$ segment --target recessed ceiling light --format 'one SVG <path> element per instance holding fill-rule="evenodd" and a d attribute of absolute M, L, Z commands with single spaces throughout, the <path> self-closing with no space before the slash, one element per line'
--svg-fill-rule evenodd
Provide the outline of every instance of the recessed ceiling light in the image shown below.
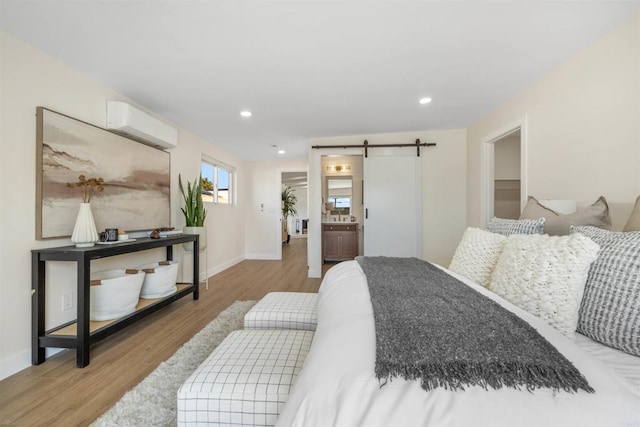
<path fill-rule="evenodd" d="M 245 111 L 241 111 L 240 115 L 243 117 L 251 117 L 252 115 L 252 113 L 250 111 L 246 110 Z"/>
<path fill-rule="evenodd" d="M 425 98 L 421 98 L 419 101 L 420 104 L 427 104 L 431 102 L 432 100 L 432 98 L 428 97 L 423 97 Z"/>
<path fill-rule="evenodd" d="M 286 151 L 282 149 L 280 151 L 279 149 L 277 153 L 281 155 L 286 153 Z"/>

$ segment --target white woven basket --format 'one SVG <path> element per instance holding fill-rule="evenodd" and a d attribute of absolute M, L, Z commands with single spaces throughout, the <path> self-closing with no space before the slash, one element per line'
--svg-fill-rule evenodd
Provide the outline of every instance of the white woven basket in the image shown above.
<path fill-rule="evenodd" d="M 145 272 L 139 271 L 134 274 L 127 274 L 125 269 L 119 269 L 92 273 L 91 278 L 92 281 L 98 281 L 102 284 L 90 286 L 90 320 L 97 321 L 109 320 L 119 318 L 134 312 L 138 302 L 143 281 L 145 276 Z"/>
<path fill-rule="evenodd" d="M 164 265 L 157 263 L 148 264 L 140 267 L 140 270 L 146 271 L 140 297 L 146 299 L 153 299 L 165 297 L 174 293 L 177 291 L 176 282 L 178 273 L 179 263 L 172 261 L 168 264 Z"/>

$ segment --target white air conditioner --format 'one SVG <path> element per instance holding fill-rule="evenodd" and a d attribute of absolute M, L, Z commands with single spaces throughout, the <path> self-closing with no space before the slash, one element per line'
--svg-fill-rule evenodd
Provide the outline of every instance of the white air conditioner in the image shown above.
<path fill-rule="evenodd" d="M 126 103 L 117 101 L 107 101 L 107 113 L 106 128 L 112 131 L 126 136 L 148 145 L 163 149 L 171 149 L 176 147 L 178 134 L 177 129 L 170 126 L 146 113 Z"/>

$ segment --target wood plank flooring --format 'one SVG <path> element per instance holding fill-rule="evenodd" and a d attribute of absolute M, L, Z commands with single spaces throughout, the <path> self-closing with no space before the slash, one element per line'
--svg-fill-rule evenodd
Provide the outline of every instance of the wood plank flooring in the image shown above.
<path fill-rule="evenodd" d="M 75 367 L 75 351 L 70 349 L 58 353 L 40 365 L 30 367 L 0 382 L 0 425 L 23 426 L 85 426 L 90 424 L 117 401 L 127 391 L 137 384 L 235 300 L 258 300 L 271 291 L 317 292 L 321 279 L 307 279 L 307 238 L 292 238 L 289 244 L 283 246 L 283 261 L 246 260 L 210 278 L 208 291 L 201 284 L 200 299 L 194 302 L 190 296 L 183 298 L 129 327 L 91 346 L 91 364 L 82 370 Z M 332 265 L 326 264 L 325 270 Z"/>

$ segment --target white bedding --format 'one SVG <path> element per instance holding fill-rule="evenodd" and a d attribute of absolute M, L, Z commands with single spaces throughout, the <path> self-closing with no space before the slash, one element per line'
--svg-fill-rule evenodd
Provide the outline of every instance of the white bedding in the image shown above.
<path fill-rule="evenodd" d="M 576 332 L 574 342 L 582 349 L 591 355 L 603 362 L 614 371 L 628 380 L 640 391 L 640 357 L 635 356 L 602 344 Z"/>
<path fill-rule="evenodd" d="M 378 380 L 374 377 L 375 351 L 375 334 L 372 309 L 365 277 L 356 261 L 339 263 L 328 272 L 319 291 L 318 306 L 318 325 L 307 359 L 278 420 L 277 426 L 386 426 L 448 426 L 613 426 L 640 427 L 640 389 L 603 362 L 578 346 L 584 344 L 582 339 L 573 342 L 539 320 L 481 287 L 456 276 L 474 289 L 493 299 L 531 324 L 574 364 L 585 376 L 596 392 L 592 394 L 581 392 L 574 394 L 543 389 L 530 392 L 511 389 L 485 390 L 479 387 L 471 387 L 464 391 L 452 391 L 437 389 L 426 393 L 417 382 L 395 379 L 381 388 Z M 640 358 L 629 356 L 623 363 L 637 380 L 640 374 Z M 616 357 L 605 351 L 601 357 Z"/>

